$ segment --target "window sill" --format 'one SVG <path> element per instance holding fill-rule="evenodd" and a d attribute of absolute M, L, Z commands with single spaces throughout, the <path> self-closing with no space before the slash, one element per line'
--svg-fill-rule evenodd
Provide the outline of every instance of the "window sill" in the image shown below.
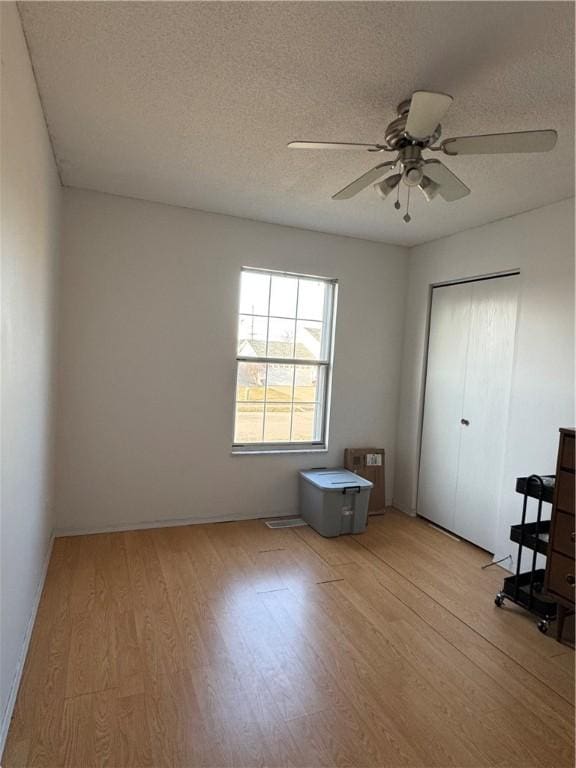
<path fill-rule="evenodd" d="M 239 455 L 243 456 L 254 455 L 279 455 L 304 454 L 327 453 L 329 449 L 325 446 L 321 446 L 317 447 L 287 448 L 242 448 L 233 448 L 231 451 L 231 455 Z"/>

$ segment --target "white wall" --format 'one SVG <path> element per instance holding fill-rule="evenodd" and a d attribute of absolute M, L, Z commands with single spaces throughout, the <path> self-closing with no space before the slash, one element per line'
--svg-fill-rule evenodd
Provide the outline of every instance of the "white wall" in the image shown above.
<path fill-rule="evenodd" d="M 57 439 L 56 502 L 59 528 L 80 530 L 157 521 L 290 514 L 297 510 L 297 470 L 305 467 L 341 464 L 345 446 L 377 445 L 387 449 L 388 493 L 391 499 L 407 259 L 406 249 L 69 188 L 64 192 Z M 241 265 L 275 268 L 339 278 L 339 289 L 329 453 L 288 456 L 231 456 L 239 277 Z"/>
<path fill-rule="evenodd" d="M 56 261 L 60 186 L 15 3 L 4 3 L 0 4 L 1 42 L 1 204 L 0 208 L 2 271 L 2 391 L 1 414 L 2 468 L 1 474 L 0 689 L 0 755 L 3 746 L 30 625 L 34 612 L 51 539 L 52 523 L 50 497 L 52 329 L 53 278 Z"/>
<path fill-rule="evenodd" d="M 409 284 L 407 301 L 399 415 L 394 504 L 412 515 L 416 509 L 418 463 L 430 286 L 436 283 L 520 268 L 520 297 L 509 423 L 501 425 L 507 434 L 501 493 L 496 556 L 504 556 L 512 551 L 508 538 L 510 523 L 519 521 L 522 500 L 514 491 L 515 477 L 535 473 L 554 473 L 558 441 L 558 427 L 574 425 L 574 199 L 552 205 L 413 248 L 409 258 Z"/>

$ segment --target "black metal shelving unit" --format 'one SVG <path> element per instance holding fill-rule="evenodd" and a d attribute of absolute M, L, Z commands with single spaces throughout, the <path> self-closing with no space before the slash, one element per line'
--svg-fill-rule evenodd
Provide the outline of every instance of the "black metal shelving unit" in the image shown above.
<path fill-rule="evenodd" d="M 548 631 L 550 622 L 556 619 L 558 604 L 543 595 L 545 569 L 536 569 L 537 555 L 547 555 L 550 530 L 550 520 L 542 520 L 542 508 L 544 503 L 552 503 L 554 494 L 555 476 L 546 476 L 532 475 L 528 477 L 517 478 L 516 491 L 523 496 L 523 507 L 521 524 L 511 526 L 510 539 L 519 545 L 516 570 L 515 574 L 505 578 L 502 589 L 495 597 L 495 604 L 500 608 L 506 599 L 524 608 L 538 617 L 538 629 L 544 633 Z M 529 498 L 538 500 L 536 522 L 526 522 Z M 530 549 L 533 553 L 530 571 L 521 572 L 523 548 Z"/>

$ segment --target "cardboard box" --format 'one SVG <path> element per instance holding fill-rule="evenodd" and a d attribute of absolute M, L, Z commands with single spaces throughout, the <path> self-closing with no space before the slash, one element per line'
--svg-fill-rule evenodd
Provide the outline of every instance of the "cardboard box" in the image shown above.
<path fill-rule="evenodd" d="M 374 487 L 371 492 L 368 510 L 370 514 L 383 513 L 385 506 L 385 449 L 371 448 L 346 448 L 344 454 L 344 464 L 345 468 L 372 482 Z"/>

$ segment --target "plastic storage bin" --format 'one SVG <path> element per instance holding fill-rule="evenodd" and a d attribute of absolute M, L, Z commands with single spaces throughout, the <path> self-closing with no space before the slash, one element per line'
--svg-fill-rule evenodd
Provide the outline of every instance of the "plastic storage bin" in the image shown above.
<path fill-rule="evenodd" d="M 300 471 L 300 512 L 303 519 L 322 536 L 333 537 L 345 534 L 355 534 L 363 532 L 366 528 L 370 492 L 373 486 L 371 482 L 345 469 L 329 469 L 324 468 Z"/>

